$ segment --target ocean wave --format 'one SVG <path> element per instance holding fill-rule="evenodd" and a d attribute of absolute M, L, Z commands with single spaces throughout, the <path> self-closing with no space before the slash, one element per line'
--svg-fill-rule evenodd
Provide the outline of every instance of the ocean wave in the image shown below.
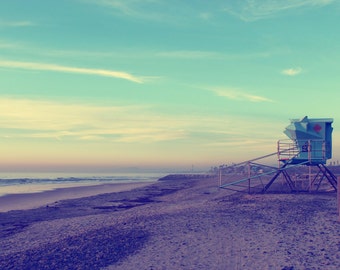
<path fill-rule="evenodd" d="M 58 184 L 72 184 L 91 183 L 95 184 L 102 183 L 128 182 L 135 182 L 154 181 L 158 180 L 163 174 L 141 174 L 139 175 L 111 175 L 105 176 L 69 177 L 58 177 L 44 178 L 32 177 L 14 178 L 0 178 L 0 186 L 8 186 L 29 185 Z"/>

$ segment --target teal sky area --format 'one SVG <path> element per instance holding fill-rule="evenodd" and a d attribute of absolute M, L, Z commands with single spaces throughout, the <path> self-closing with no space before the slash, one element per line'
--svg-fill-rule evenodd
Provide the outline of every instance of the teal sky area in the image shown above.
<path fill-rule="evenodd" d="M 126 167 L 154 169 L 204 169 L 217 165 L 241 161 L 275 152 L 278 139 L 288 139 L 282 131 L 294 118 L 333 118 L 333 160 L 338 160 L 340 153 L 340 134 L 338 129 L 340 118 L 340 65 L 340 1 L 336 0 L 214 0 L 210 1 L 196 0 L 54 0 L 2 0 L 0 6 L 0 170 L 25 170 L 80 169 L 107 170 Z"/>

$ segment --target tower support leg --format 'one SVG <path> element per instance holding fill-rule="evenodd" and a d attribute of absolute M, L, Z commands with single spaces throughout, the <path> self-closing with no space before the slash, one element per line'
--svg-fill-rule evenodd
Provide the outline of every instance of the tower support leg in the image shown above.
<path fill-rule="evenodd" d="M 317 167 L 319 167 L 321 171 L 323 171 L 324 174 L 327 179 L 334 189 L 336 192 L 337 190 L 337 177 L 323 164 L 319 164 L 321 165 Z"/>
<path fill-rule="evenodd" d="M 277 172 L 273 177 L 264 187 L 262 191 L 262 193 L 265 193 L 277 178 L 281 173 L 283 174 L 288 184 L 292 191 L 294 190 L 294 184 L 287 172 L 286 173 L 285 168 L 288 164 L 289 163 L 285 163 L 281 168 L 279 168 Z"/>

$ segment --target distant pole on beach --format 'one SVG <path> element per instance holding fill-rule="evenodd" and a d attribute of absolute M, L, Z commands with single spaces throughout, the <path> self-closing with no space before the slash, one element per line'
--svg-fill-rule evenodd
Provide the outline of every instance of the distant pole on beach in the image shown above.
<path fill-rule="evenodd" d="M 247 165 L 248 169 L 248 194 L 250 194 L 250 183 L 251 177 L 250 179 L 251 175 L 251 165 L 249 161 Z"/>
<path fill-rule="evenodd" d="M 222 170 L 220 165 L 219 170 L 219 186 L 223 185 L 222 184 Z"/>
<path fill-rule="evenodd" d="M 340 186 L 339 182 L 340 180 L 340 176 L 338 176 L 337 186 L 336 190 L 337 189 L 338 205 L 338 222 L 340 222 Z"/>

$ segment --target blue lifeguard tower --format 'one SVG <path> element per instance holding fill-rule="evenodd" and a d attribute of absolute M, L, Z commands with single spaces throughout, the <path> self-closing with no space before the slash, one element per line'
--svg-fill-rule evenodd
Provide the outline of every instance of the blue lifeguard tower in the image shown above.
<path fill-rule="evenodd" d="M 278 141 L 278 159 L 280 164 L 278 171 L 264 188 L 264 192 L 267 190 L 280 174 L 282 174 L 292 191 L 299 191 L 287 170 L 292 166 L 301 165 L 309 166 L 309 173 L 308 178 L 309 182 L 308 191 L 318 190 L 323 180 L 326 179 L 336 191 L 337 185 L 337 179 L 335 176 L 325 165 L 328 159 L 332 157 L 332 129 L 333 118 L 316 118 L 310 119 L 306 116 L 301 119 L 292 119 L 290 125 L 285 128 L 284 132 L 291 140 L 282 140 Z M 312 173 L 312 168 L 317 168 L 316 172 Z"/>
<path fill-rule="evenodd" d="M 331 125 L 334 120 L 330 118 L 310 119 L 307 116 L 300 120 L 296 119 L 291 120 L 291 124 L 287 126 L 284 132 L 292 141 L 289 145 L 289 148 L 293 147 L 293 150 L 297 152 L 294 156 L 288 156 L 289 162 L 297 164 L 307 161 L 312 164 L 326 164 L 326 161 L 332 157 L 332 131 L 333 129 Z M 280 156 L 279 160 L 285 157 L 285 141 L 279 141 L 279 149 L 278 149 Z"/>
<path fill-rule="evenodd" d="M 266 192 L 279 177 L 283 180 L 279 186 L 287 188 L 292 192 L 304 192 L 302 191 L 314 192 L 322 189 L 327 190 L 332 189 L 337 190 L 337 177 L 327 168 L 326 163 L 328 159 L 332 158 L 332 129 L 333 118 L 309 118 L 306 116 L 301 119 L 292 119 L 289 125 L 285 128 L 284 132 L 290 139 L 280 140 L 277 143 L 277 152 L 245 161 L 223 169 L 226 171 L 238 172 L 237 175 L 225 174 L 227 178 L 228 182 L 223 184 L 221 169 L 219 176 L 219 187 L 238 191 L 244 191 L 247 189 L 249 194 L 254 190 Z M 258 163 L 259 160 L 271 157 L 275 155 L 278 157 L 278 167 L 270 166 Z M 248 175 L 237 181 L 238 175 Z M 243 185 L 247 182 L 247 186 Z M 277 188 L 272 189 L 277 190 Z"/>

